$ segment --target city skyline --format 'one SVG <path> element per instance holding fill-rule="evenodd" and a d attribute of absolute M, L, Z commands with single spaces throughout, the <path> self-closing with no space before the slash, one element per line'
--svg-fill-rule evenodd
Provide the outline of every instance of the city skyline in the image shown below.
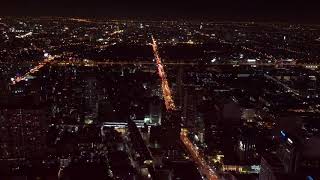
<path fill-rule="evenodd" d="M 319 84 L 320 74 L 320 25 L 272 22 L 228 22 L 175 20 L 155 20 L 61 17 L 20 17 L 2 16 L 0 20 L 0 179 L 9 180 L 22 179 L 53 180 L 260 180 L 314 180 L 320 178 L 320 88 Z"/>

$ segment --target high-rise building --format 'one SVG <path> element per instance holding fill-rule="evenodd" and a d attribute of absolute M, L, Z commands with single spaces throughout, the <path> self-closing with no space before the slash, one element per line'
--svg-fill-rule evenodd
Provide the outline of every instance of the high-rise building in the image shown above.
<path fill-rule="evenodd" d="M 197 105 L 198 99 L 195 88 L 193 87 L 185 87 L 184 92 L 183 111 L 183 122 L 184 126 L 189 127 L 195 127 L 198 120 L 199 119 L 197 115 Z"/>
<path fill-rule="evenodd" d="M 97 80 L 95 77 L 87 76 L 89 77 L 85 77 L 82 82 L 83 83 L 82 88 L 83 86 L 83 93 L 85 117 L 85 121 L 90 121 L 96 119 L 98 111 L 98 97 Z"/>
<path fill-rule="evenodd" d="M 180 140 L 181 122 L 181 112 L 176 110 L 175 111 L 171 111 L 167 112 L 165 117 L 162 122 L 161 127 L 161 135 L 162 133 L 161 139 L 161 143 L 166 151 L 167 155 L 167 157 L 169 157 L 173 159 L 180 155 L 179 152 L 180 148 L 179 144 Z"/>
<path fill-rule="evenodd" d="M 151 102 L 150 101 L 149 110 L 150 114 L 149 117 L 150 115 L 149 123 L 156 124 L 161 124 L 162 112 L 162 107 L 161 109 L 162 105 L 161 107 L 162 104 L 160 100 L 158 99 L 156 99 Z"/>
<path fill-rule="evenodd" d="M 240 106 L 236 101 L 232 99 L 233 100 L 229 99 L 231 100 L 227 100 L 223 105 L 222 112 L 222 116 L 226 124 L 231 125 L 237 126 L 241 125 L 241 113 Z"/>
<path fill-rule="evenodd" d="M 240 130 L 240 134 L 238 138 L 238 146 L 237 151 L 240 161 L 244 163 L 254 164 L 255 163 L 257 159 L 256 154 L 256 143 L 257 139 L 256 135 L 259 133 L 253 128 L 243 128 L 241 129 Z"/>
<path fill-rule="evenodd" d="M 183 105 L 182 114 L 182 122 L 185 127 L 192 128 L 198 128 L 202 129 L 203 127 L 203 125 L 200 117 L 198 111 L 199 99 L 200 99 L 197 87 L 191 86 L 185 86 L 183 93 L 184 93 Z"/>
<path fill-rule="evenodd" d="M 296 141 L 294 145 L 293 143 L 293 139 L 292 137 L 288 138 L 288 135 L 283 131 L 281 131 L 281 135 L 280 137 L 281 141 L 277 154 L 284 166 L 285 172 L 290 173 L 295 172 L 295 166 L 297 159 L 297 143 Z"/>
<path fill-rule="evenodd" d="M 306 139 L 301 137 L 295 136 L 289 134 L 284 131 L 280 131 L 280 145 L 277 154 L 284 166 L 285 172 L 290 173 L 301 173 L 301 172 L 313 174 L 313 173 L 317 173 L 320 166 L 320 138 L 318 137 L 313 137 Z"/>
<path fill-rule="evenodd" d="M 179 108 L 180 107 L 184 106 L 183 105 L 184 100 L 183 95 L 183 69 L 181 66 L 178 71 L 178 73 L 176 81 L 177 88 L 176 92 L 177 91 L 176 95 Z"/>
<path fill-rule="evenodd" d="M 259 175 L 259 180 L 277 180 L 277 174 L 280 173 L 284 173 L 284 167 L 283 165 L 277 156 L 273 154 L 265 154 L 267 155 L 263 155 L 261 159 L 261 167 Z"/>
<path fill-rule="evenodd" d="M 259 180 L 314 180 L 319 178 L 319 173 L 315 172 L 316 173 L 300 172 L 295 172 L 287 173 L 283 164 L 278 157 L 274 154 L 266 154 L 262 156 L 261 161 L 261 166 L 259 176 Z"/>

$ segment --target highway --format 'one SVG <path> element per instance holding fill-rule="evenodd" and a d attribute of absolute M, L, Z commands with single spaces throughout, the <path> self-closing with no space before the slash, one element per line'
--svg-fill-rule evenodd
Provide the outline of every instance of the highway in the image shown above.
<path fill-rule="evenodd" d="M 68 20 L 75 21 L 85 23 L 94 23 L 94 22 L 88 19 L 75 18 L 71 18 Z"/>
<path fill-rule="evenodd" d="M 218 180 L 218 177 L 213 169 L 207 164 L 205 160 L 199 153 L 197 149 L 189 139 L 187 135 L 188 135 L 187 131 L 186 130 L 182 130 L 180 136 L 180 138 L 183 143 L 187 149 L 190 154 L 192 159 L 197 165 L 199 169 L 201 174 L 206 176 L 205 177 L 209 180 Z"/>
<path fill-rule="evenodd" d="M 213 169 L 207 164 L 205 160 L 198 152 L 196 148 L 188 138 L 187 136 L 187 132 L 186 130 L 182 130 L 180 135 L 180 139 L 187 149 L 193 160 L 196 164 L 198 168 L 202 175 L 207 176 L 205 177 L 209 180 L 217 180 L 218 178 Z M 164 98 L 167 111 L 175 110 L 175 105 L 173 99 L 172 100 L 171 90 L 168 84 L 165 71 L 164 72 L 163 64 L 159 55 L 158 48 L 156 41 L 153 36 L 152 39 L 153 42 L 152 45 L 154 54 L 156 61 L 157 64 L 159 77 L 161 78 L 163 95 Z"/>
<path fill-rule="evenodd" d="M 27 77 L 32 75 L 36 72 L 37 72 L 41 69 L 46 65 L 50 63 L 54 62 L 55 57 L 49 55 L 48 57 L 47 57 L 41 62 L 31 69 L 26 73 L 22 76 L 17 76 L 13 78 L 12 77 L 11 84 L 12 85 L 13 85 L 21 81 L 23 81 L 27 80 Z"/>
<path fill-rule="evenodd" d="M 264 78 L 265 77 L 270 80 L 271 80 L 277 84 L 279 84 L 281 86 L 289 92 L 290 92 L 297 96 L 300 96 L 299 92 L 297 90 L 293 89 L 279 80 L 267 74 L 264 74 Z"/>
<path fill-rule="evenodd" d="M 169 110 L 175 110 L 176 107 L 175 106 L 172 96 L 171 89 L 170 89 L 166 74 L 165 69 L 164 71 L 164 66 L 159 55 L 158 48 L 156 41 L 153 36 L 152 39 L 153 44 L 152 42 L 153 51 L 157 66 L 158 70 L 158 73 L 161 80 L 161 85 L 163 96 L 165 103 L 166 109 Z"/>

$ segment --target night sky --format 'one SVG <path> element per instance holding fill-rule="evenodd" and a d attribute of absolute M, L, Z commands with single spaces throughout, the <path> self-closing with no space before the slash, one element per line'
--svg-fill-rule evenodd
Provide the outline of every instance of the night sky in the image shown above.
<path fill-rule="evenodd" d="M 212 19 L 216 18 L 221 19 L 254 20 L 256 19 L 273 21 L 282 21 L 313 22 L 317 23 L 320 22 L 320 3 L 317 3 L 316 0 L 256 0 L 192 0 L 155 0 L 151 1 L 141 0 L 89 0 L 85 1 L 69 0 L 8 0 L 1 2 L 0 11 L 0 15 L 24 15 L 35 16 L 44 15 L 67 16 L 106 16 L 124 18 L 129 17 L 133 18 L 137 17 L 146 18 L 180 18 L 203 19 Z"/>

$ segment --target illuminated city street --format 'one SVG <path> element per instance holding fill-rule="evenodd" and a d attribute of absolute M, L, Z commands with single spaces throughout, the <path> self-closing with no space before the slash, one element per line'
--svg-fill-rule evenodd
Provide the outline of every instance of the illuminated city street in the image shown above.
<path fill-rule="evenodd" d="M 216 180 L 218 179 L 214 172 L 210 167 L 211 166 L 207 165 L 203 157 L 201 157 L 195 147 L 188 138 L 186 132 L 182 130 L 180 137 L 181 140 L 186 147 L 193 160 L 197 165 L 200 170 L 200 172 L 206 176 L 208 180 Z M 167 110 L 168 111 L 173 110 L 175 109 L 175 105 L 173 99 L 172 100 L 171 90 L 168 84 L 167 78 L 161 60 L 160 55 L 159 57 L 158 47 L 156 43 L 156 40 L 152 37 L 153 44 L 152 44 L 158 68 L 158 72 L 160 77 L 162 81 L 162 90 L 165 103 Z"/>
<path fill-rule="evenodd" d="M 187 130 L 185 130 L 181 132 L 180 136 L 181 140 L 187 149 L 191 156 L 193 161 L 197 164 L 202 174 L 205 175 L 206 179 L 211 180 L 217 180 L 218 178 L 216 174 L 212 168 L 207 164 L 204 158 L 204 157 L 201 156 L 197 149 L 189 139 L 188 136 Z"/>
<path fill-rule="evenodd" d="M 165 103 L 166 108 L 168 111 L 173 110 L 175 109 L 175 105 L 172 96 L 171 89 L 170 89 L 166 74 L 165 69 L 164 71 L 164 66 L 159 55 L 158 48 L 156 40 L 152 36 L 152 45 L 155 58 L 157 64 L 158 72 L 159 75 L 161 79 L 161 86 Z"/>
<path fill-rule="evenodd" d="M 199 16 L 195 17 L 197 6 L 202 6 L 201 11 L 224 12 L 232 8 L 232 13 L 243 12 L 252 13 L 258 2 L 245 3 L 237 12 L 235 8 L 242 0 L 230 3 L 220 11 L 214 11 L 220 2 L 215 2 L 214 6 L 208 4 L 202 5 L 201 1 L 194 3 L 161 2 L 157 4 L 136 2 L 101 2 L 95 6 L 96 0 L 85 3 L 64 1 L 62 11 L 66 10 L 70 13 L 86 13 L 90 15 L 68 16 L 21 16 L 36 0 L 30 0 L 27 4 L 21 3 L 19 16 L 0 16 L 0 180 L 30 179 L 35 180 L 313 180 L 320 179 L 319 167 L 320 157 L 320 70 L 320 26 L 304 21 L 301 25 L 296 17 L 293 22 L 259 21 L 255 19 L 233 19 L 222 21 Z M 266 6 L 269 13 L 283 12 L 293 7 L 292 3 L 277 2 L 276 6 Z M 36 2 L 42 10 L 32 12 L 39 13 L 59 6 L 56 2 Z M 137 9 L 141 16 L 132 18 L 128 14 Z M 154 19 L 144 14 L 167 13 Z M 174 14 L 185 13 L 185 18 L 171 17 L 170 10 Z M 108 12 L 117 11 L 113 16 L 103 16 Z M 300 19 L 306 17 L 296 7 Z M 117 10 L 115 3 L 121 4 L 121 8 Z M 119 11 L 123 17 L 116 18 Z M 88 10 L 94 7 L 94 14 Z M 8 2 L 3 2 L 1 8 Z"/>
<path fill-rule="evenodd" d="M 20 82 L 20 81 L 24 81 L 27 80 L 28 77 L 33 75 L 34 73 L 39 71 L 40 70 L 45 66 L 53 62 L 54 62 L 54 57 L 53 57 L 49 55 L 45 57 L 45 59 L 36 66 L 29 70 L 30 71 L 21 76 L 17 76 L 11 79 L 11 82 L 13 85 Z"/>

